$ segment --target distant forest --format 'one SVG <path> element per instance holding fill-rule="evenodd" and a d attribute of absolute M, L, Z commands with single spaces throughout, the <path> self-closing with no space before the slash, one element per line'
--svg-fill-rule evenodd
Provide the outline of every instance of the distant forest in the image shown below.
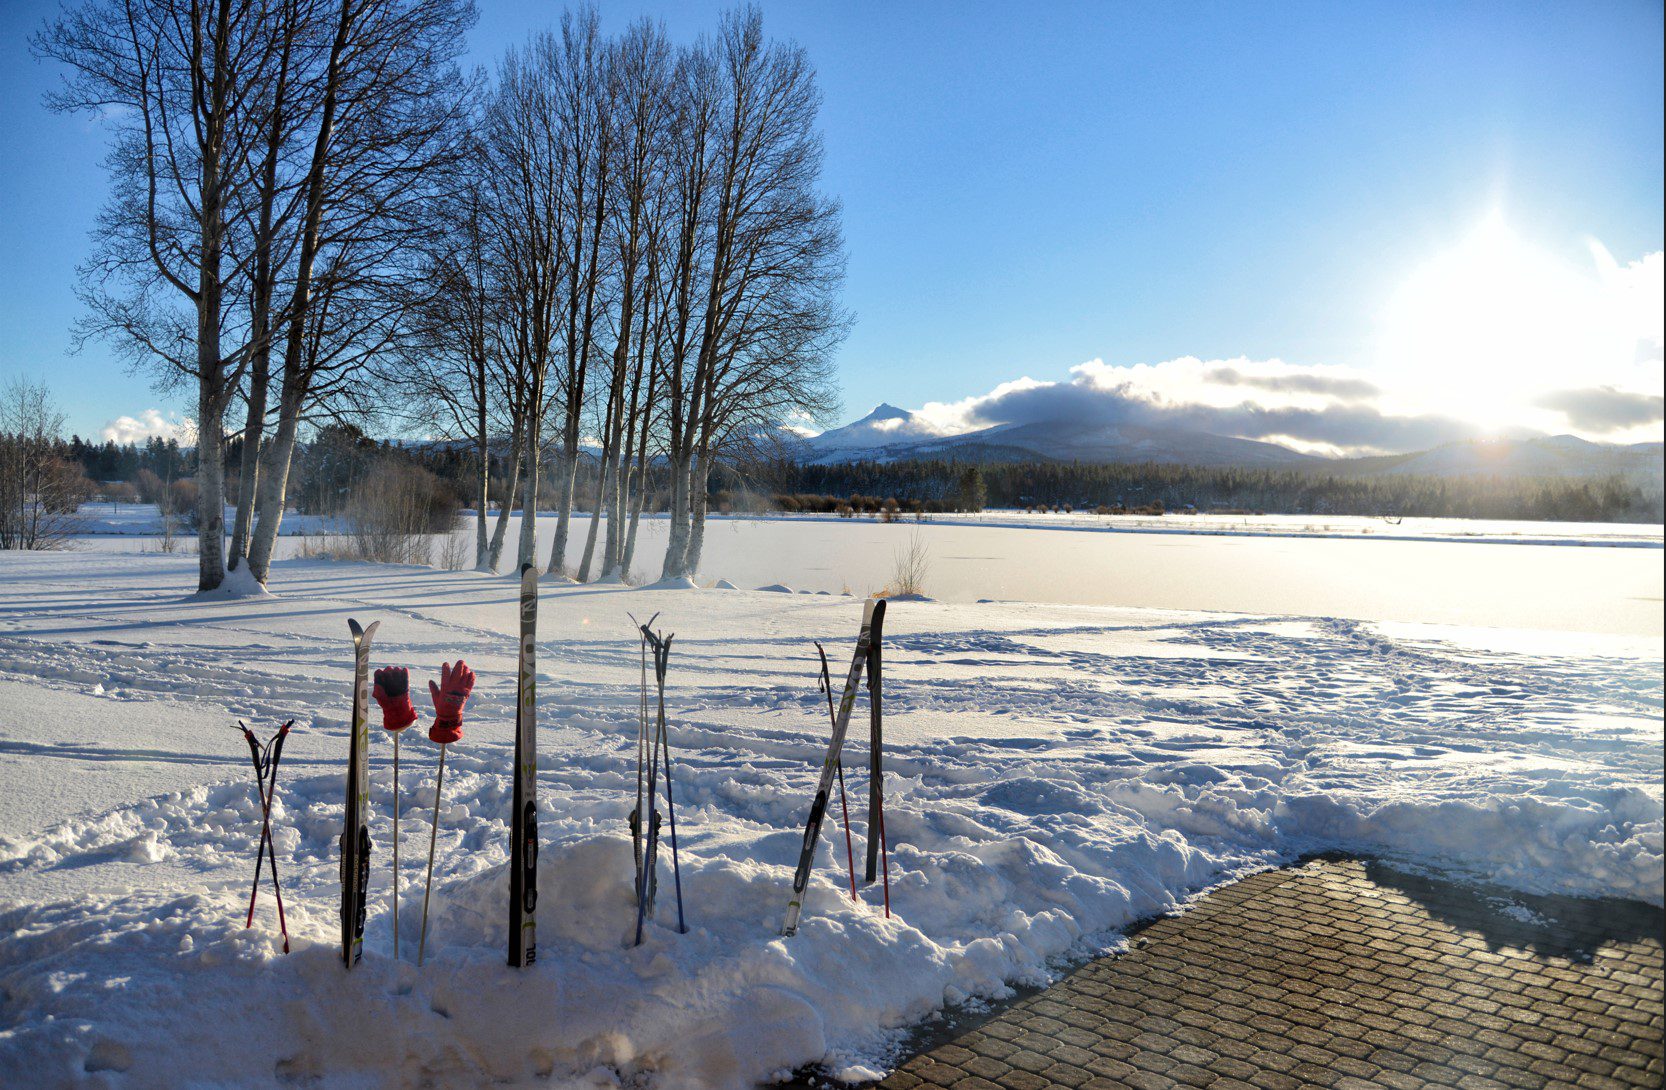
<path fill-rule="evenodd" d="M 1664 514 L 1660 487 L 1617 475 L 1595 478 L 1537 478 L 1476 475 L 1450 477 L 1413 475 L 1339 476 L 1314 471 L 1156 464 L 1093 464 L 1046 462 L 1008 462 L 974 466 L 945 460 L 819 465 L 782 464 L 774 468 L 772 484 L 777 492 L 873 496 L 951 504 L 971 490 L 967 482 L 975 474 L 989 506 L 1148 509 L 1379 516 L 1450 517 L 1566 521 L 1660 522 Z"/>
<path fill-rule="evenodd" d="M 710 475 L 709 502 L 715 512 L 812 511 L 863 513 L 890 510 L 927 513 L 1027 507 L 1179 512 L 1183 511 L 1475 518 L 1563 521 L 1662 522 L 1664 505 L 1659 484 L 1616 476 L 1590 478 L 1402 475 L 1344 476 L 1312 471 L 1154 464 L 1093 464 L 1046 462 L 975 464 L 944 459 L 807 465 L 784 459 L 720 462 Z M 333 425 L 298 452 L 299 474 L 289 500 L 302 512 L 337 514 L 353 486 L 380 460 L 391 459 L 425 468 L 464 505 L 478 479 L 473 451 L 453 445 L 399 446 L 374 441 L 350 426 Z M 194 452 L 154 438 L 142 446 L 86 442 L 75 437 L 59 447 L 61 457 L 85 472 L 88 493 L 107 493 L 110 483 L 135 482 L 142 497 L 151 500 L 157 478 L 188 488 Z M 657 464 L 647 473 L 648 510 L 667 510 L 669 475 Z M 598 469 L 591 459 L 581 463 L 576 482 L 578 506 L 593 509 Z M 505 490 L 505 458 L 493 457 L 491 495 L 500 504 Z"/>

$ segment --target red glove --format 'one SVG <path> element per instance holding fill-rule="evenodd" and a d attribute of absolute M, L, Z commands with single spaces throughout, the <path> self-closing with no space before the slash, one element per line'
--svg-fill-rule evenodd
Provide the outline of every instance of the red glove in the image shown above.
<path fill-rule="evenodd" d="M 383 714 L 383 728 L 390 731 L 399 731 L 411 725 L 417 718 L 417 713 L 411 701 L 408 690 L 408 671 L 404 668 L 383 668 L 375 671 L 373 695 Z"/>
<path fill-rule="evenodd" d="M 430 695 L 437 715 L 428 736 L 434 743 L 447 744 L 458 741 L 462 736 L 462 711 L 475 683 L 475 674 L 460 658 L 454 665 L 442 664 L 440 684 L 429 681 Z"/>

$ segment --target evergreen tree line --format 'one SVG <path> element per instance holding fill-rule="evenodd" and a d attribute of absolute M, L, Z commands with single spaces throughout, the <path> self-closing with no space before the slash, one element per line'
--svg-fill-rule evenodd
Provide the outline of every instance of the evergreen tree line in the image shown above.
<path fill-rule="evenodd" d="M 100 443 L 89 442 L 73 434 L 69 440 L 55 440 L 54 455 L 80 467 L 89 481 L 99 483 L 123 482 L 136 483 L 144 471 L 164 480 L 183 479 L 195 472 L 194 451 L 181 447 L 177 440 L 151 436 L 142 445 L 132 442 L 120 444 L 110 440 Z"/>
<path fill-rule="evenodd" d="M 1547 477 L 1386 475 L 1363 477 L 1275 469 L 1154 464 L 1093 464 L 1053 462 L 1011 462 L 973 466 L 950 460 L 912 460 L 887 463 L 865 462 L 824 465 L 774 464 L 764 476 L 773 492 L 844 497 L 882 497 L 965 510 L 969 487 L 985 491 L 988 505 L 1009 508 L 1070 506 L 1075 509 L 1148 510 L 1572 521 L 1661 522 L 1664 512 L 1660 485 L 1618 475 L 1588 478 Z"/>

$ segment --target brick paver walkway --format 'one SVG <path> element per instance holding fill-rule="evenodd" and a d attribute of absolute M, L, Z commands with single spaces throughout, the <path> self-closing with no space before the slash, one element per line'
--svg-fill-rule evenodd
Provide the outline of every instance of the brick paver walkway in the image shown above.
<path fill-rule="evenodd" d="M 1191 1086 L 1230 1090 L 1330 1087 L 1660 1087 L 1666 1078 L 1663 1050 L 1661 913 L 1633 903 L 1520 898 L 1523 903 L 1554 906 L 1555 919 L 1503 914 L 1473 889 L 1418 879 L 1370 862 L 1324 859 L 1257 875 L 1212 894 L 1186 915 L 1160 920 L 1140 933 L 1131 953 L 1097 960 L 970 1030 L 911 1059 L 879 1085 L 886 1090 L 939 1086 L 965 1090 L 1097 1090 Z"/>

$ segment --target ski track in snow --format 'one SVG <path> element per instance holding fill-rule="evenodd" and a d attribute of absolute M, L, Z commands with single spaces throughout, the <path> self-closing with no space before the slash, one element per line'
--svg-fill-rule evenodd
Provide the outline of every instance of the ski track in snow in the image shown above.
<path fill-rule="evenodd" d="M 851 1076 L 881 1071 L 902 1030 L 943 1007 L 1047 980 L 1065 958 L 1116 945 L 1118 929 L 1250 871 L 1327 847 L 1374 851 L 1527 889 L 1662 901 L 1661 676 L 1658 656 L 1520 654 L 1389 636 L 1369 622 L 1046 606 L 900 604 L 886 637 L 887 812 L 894 919 L 844 893 L 842 828 L 828 821 L 798 938 L 775 937 L 827 731 L 810 640 L 822 638 L 835 665 L 848 655 L 859 611 L 848 598 L 544 586 L 539 623 L 539 964 L 520 974 L 502 965 L 515 672 L 513 579 L 306 561 L 280 564 L 275 599 L 193 606 L 166 591 L 188 580 L 194 561 L 77 556 L 10 565 L 0 620 L 0 676 L 130 707 L 133 747 L 152 718 L 186 703 L 271 727 L 298 713 L 309 744 L 340 741 L 332 761 L 284 764 L 273 819 L 294 955 L 281 955 L 268 884 L 252 931 L 242 928 L 261 817 L 247 766 L 205 765 L 198 783 L 110 808 L 89 797 L 66 800 L 63 820 L 0 838 L 0 1082 L 22 1070 L 43 1086 L 174 1086 L 174 1057 L 192 1055 L 194 1076 L 221 1086 L 309 1080 L 324 1085 L 740 1086 L 813 1060 Z M 335 906 L 350 674 L 346 616 L 383 621 L 374 662 L 412 665 L 416 690 L 442 659 L 465 656 L 480 674 L 461 742 L 448 751 L 426 970 L 413 966 L 434 787 L 433 749 L 418 726 L 401 748 L 401 963 L 390 958 L 391 745 L 373 729 L 371 894 L 364 963 L 349 974 L 339 968 Z M 655 925 L 642 949 L 627 947 L 634 920 L 627 814 L 634 790 L 638 650 L 625 611 L 675 630 L 668 694 L 688 935 L 679 935 L 667 850 Z M 860 703 L 845 754 L 858 854 L 866 843 L 866 742 Z M 7 741 L 0 725 L 5 790 L 26 789 L 30 757 L 67 747 Z M 48 878 L 101 867 L 84 897 L 41 900 Z M 231 731 L 202 747 L 247 753 Z"/>

